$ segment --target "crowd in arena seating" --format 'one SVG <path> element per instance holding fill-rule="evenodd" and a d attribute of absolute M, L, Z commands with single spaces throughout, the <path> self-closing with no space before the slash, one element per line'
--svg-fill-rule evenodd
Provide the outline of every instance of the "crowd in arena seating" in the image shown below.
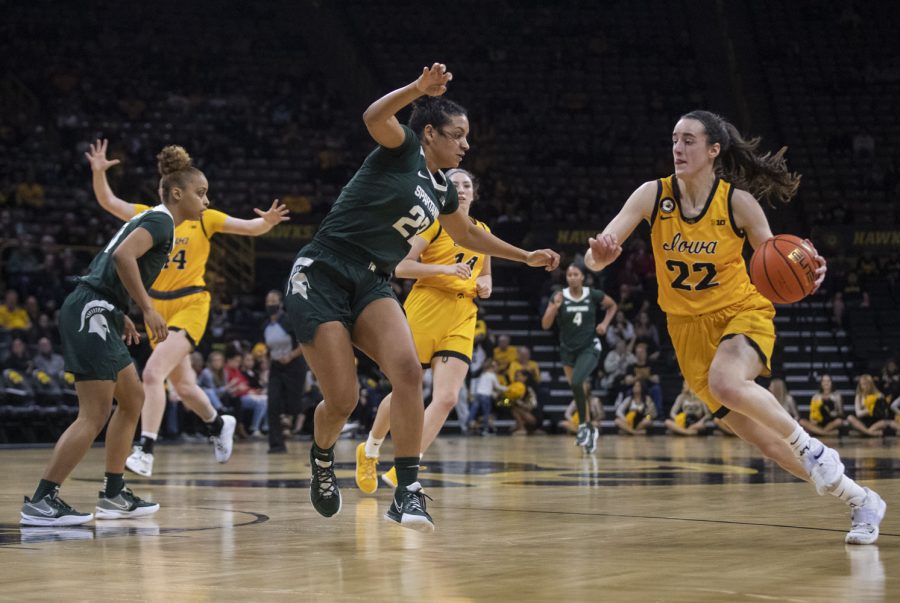
<path fill-rule="evenodd" d="M 4 412 L 11 413 L 20 401 L 42 398 L 33 416 L 65 415 L 71 385 L 58 366 L 57 311 L 76 277 L 118 226 L 93 203 L 83 151 L 98 136 L 111 138 L 111 155 L 124 163 L 110 171 L 111 186 L 125 199 L 150 203 L 156 198 L 155 153 L 170 141 L 186 146 L 210 178 L 214 206 L 239 215 L 278 196 L 289 205 L 296 221 L 316 224 L 371 144 L 351 102 L 282 12 L 289 2 L 267 9 L 250 4 L 238 15 L 219 14 L 219 27 L 187 31 L 148 4 L 103 17 L 62 4 L 49 9 L 38 4 L 8 7 L 17 17 L 0 23 L 0 46 L 12 77 L 0 90 L 4 118 L 0 124 L 0 265 L 0 365 L 4 370 Z M 668 172 L 666 135 L 678 113 L 710 102 L 702 86 L 687 90 L 684 75 L 699 75 L 703 48 L 691 40 L 688 14 L 679 9 L 624 3 L 611 6 L 571 0 L 514 11 L 508 3 L 478 4 L 480 19 L 466 19 L 473 45 L 453 51 L 453 96 L 471 109 L 473 149 L 466 161 L 481 183 L 481 197 L 472 212 L 510 240 L 540 241 L 548 232 L 528 225 L 562 222 L 602 226 L 637 183 Z M 891 103 L 900 85 L 898 66 L 887 61 L 898 41 L 871 5 L 766 2 L 751 21 L 759 44 L 760 74 L 772 91 L 771 123 L 751 124 L 789 146 L 790 165 L 805 175 L 794 206 L 771 211 L 774 224 L 805 232 L 816 226 L 896 223 L 900 124 Z M 653 260 L 645 240 L 637 235 L 619 261 L 595 283 L 616 298 L 620 312 L 606 336 L 606 352 L 593 385 L 604 401 L 627 414 L 645 408 L 653 426 L 668 418 L 677 425 L 687 398 L 672 417 L 677 378 L 656 296 Z M 826 303 L 834 329 L 846 331 L 866 373 L 845 423 L 865 436 L 889 433 L 897 398 L 896 363 L 880 363 L 896 351 L 899 252 L 839 251 L 829 257 L 829 277 L 818 299 Z M 267 429 L 264 408 L 265 356 L 252 357 L 259 294 L 281 283 L 265 282 L 250 297 L 216 298 L 197 368 L 223 407 L 244 413 L 247 436 Z M 496 360 L 500 399 L 473 425 L 462 418 L 462 429 L 491 432 L 496 415 L 513 420 L 516 434 L 556 429 L 541 411 L 550 385 L 532 365 L 527 341 L 508 341 L 484 332 L 475 348 L 472 377 Z M 377 16 L 385 2 L 367 2 L 343 17 L 367 55 L 360 58 L 384 87 L 402 84 L 419 70 L 421 58 L 445 55 L 441 40 L 422 40 L 414 53 L 407 45 L 421 25 L 413 16 L 398 16 L 393 37 L 383 37 Z M 361 404 L 353 420 L 363 430 L 389 387 L 372 363 L 360 358 Z M 563 280 L 560 275 L 531 289 L 544 302 Z M 183 16 L 201 17 L 215 3 L 197 2 Z M 230 357 L 240 389 L 223 377 L 228 353 Z M 88 44 L 72 32 L 104 31 Z M 816 46 L 815 65 L 799 52 L 805 45 Z M 419 8 L 437 12 L 445 8 L 431 0 Z M 305 395 L 315 398 L 315 380 L 310 376 Z M 506 23 L 503 33 L 488 29 L 491 23 Z M 140 363 L 147 353 L 146 345 L 134 352 Z M 116 19 L 118 28 L 106 28 L 104 18 Z M 769 19 L 776 11 L 796 18 Z M 293 432 L 303 421 L 288 417 Z M 657 31 L 677 32 L 660 40 Z M 409 284 L 397 284 L 401 297 Z M 783 61 L 785 47 L 794 60 Z"/>

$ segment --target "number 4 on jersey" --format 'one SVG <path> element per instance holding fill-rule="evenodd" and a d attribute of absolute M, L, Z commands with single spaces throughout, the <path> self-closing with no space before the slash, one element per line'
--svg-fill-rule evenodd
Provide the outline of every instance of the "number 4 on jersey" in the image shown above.
<path fill-rule="evenodd" d="M 167 269 L 169 266 L 169 262 L 173 262 L 177 264 L 177 270 L 184 270 L 186 263 L 186 249 L 181 249 L 173 256 L 167 259 L 163 269 Z"/>

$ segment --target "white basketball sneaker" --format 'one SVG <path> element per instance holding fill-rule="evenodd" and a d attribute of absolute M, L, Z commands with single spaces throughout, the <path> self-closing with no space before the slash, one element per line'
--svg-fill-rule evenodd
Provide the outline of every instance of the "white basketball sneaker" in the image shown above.
<path fill-rule="evenodd" d="M 125 465 L 127 469 L 139 475 L 146 477 L 150 477 L 152 472 L 154 457 L 153 453 L 145 453 L 140 446 L 134 446 L 132 454 L 126 459 Z"/>
<path fill-rule="evenodd" d="M 887 505 L 879 495 L 868 488 L 864 488 L 867 496 L 862 505 L 851 510 L 851 529 L 846 536 L 845 540 L 846 544 L 861 545 L 875 544 L 879 535 L 879 526 L 885 514 Z"/>
<path fill-rule="evenodd" d="M 236 421 L 235 417 L 227 415 L 222 415 L 223 426 L 219 434 L 214 436 L 209 436 L 214 445 L 214 451 L 216 459 L 219 463 L 226 463 L 232 454 L 234 434 L 236 427 Z"/>
<path fill-rule="evenodd" d="M 818 494 L 823 495 L 836 488 L 844 474 L 844 466 L 837 451 L 824 445 L 817 439 L 811 437 L 808 450 L 802 455 L 801 459 L 816 488 Z"/>

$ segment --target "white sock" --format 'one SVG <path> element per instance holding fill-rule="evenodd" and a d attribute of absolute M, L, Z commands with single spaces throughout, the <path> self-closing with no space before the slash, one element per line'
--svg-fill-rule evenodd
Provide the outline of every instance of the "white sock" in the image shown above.
<path fill-rule="evenodd" d="M 314 460 L 319 467 L 326 468 L 330 467 L 333 463 L 333 461 L 324 461 L 317 459 Z"/>
<path fill-rule="evenodd" d="M 782 439 L 791 446 L 793 452 L 796 458 L 802 458 L 808 452 L 818 454 L 824 446 L 819 441 L 814 439 L 797 423 L 795 428 L 791 434 Z"/>
<path fill-rule="evenodd" d="M 829 494 L 837 497 L 849 506 L 856 507 L 860 506 L 864 503 L 867 496 L 866 490 L 850 478 L 845 475 L 843 475 L 840 482 Z"/>
<path fill-rule="evenodd" d="M 158 439 L 158 433 L 154 432 L 144 431 L 141 432 L 141 438 L 145 437 L 154 440 L 154 441 Z"/>
<path fill-rule="evenodd" d="M 385 438 L 374 438 L 371 431 L 367 439 L 365 447 L 365 455 L 370 458 L 379 458 L 380 454 L 380 447 L 383 442 Z"/>
<path fill-rule="evenodd" d="M 204 423 L 208 423 L 207 424 L 211 423 L 216 420 L 216 419 L 219 415 L 218 411 L 214 409 L 213 410 L 213 415 L 208 420 L 204 420 Z"/>

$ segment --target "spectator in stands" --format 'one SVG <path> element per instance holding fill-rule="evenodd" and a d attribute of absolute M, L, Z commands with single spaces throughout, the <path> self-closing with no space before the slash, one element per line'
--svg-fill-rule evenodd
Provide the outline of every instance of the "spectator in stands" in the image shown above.
<path fill-rule="evenodd" d="M 624 397 L 617 407 L 616 412 L 615 424 L 623 432 L 630 435 L 637 435 L 646 433 L 653 420 L 657 415 L 656 405 L 650 396 L 645 393 L 645 387 L 642 381 L 638 380 L 633 382 L 630 395 Z"/>
<path fill-rule="evenodd" d="M 882 371 L 879 385 L 887 400 L 892 400 L 900 395 L 900 369 L 897 362 L 893 357 L 886 360 Z"/>
<path fill-rule="evenodd" d="M 23 233 L 20 237 L 19 245 L 12 249 L 5 263 L 5 267 L 8 279 L 11 284 L 24 290 L 30 290 L 34 288 L 36 277 L 41 271 L 42 261 L 33 244 L 33 237 L 27 233 Z"/>
<path fill-rule="evenodd" d="M 267 410 L 267 398 L 265 394 L 260 388 L 260 384 L 256 380 L 256 387 L 251 386 L 251 375 L 255 381 L 257 376 L 253 370 L 253 357 L 251 353 L 243 354 L 240 350 L 232 349 L 226 356 L 225 374 L 229 385 L 232 389 L 232 394 L 240 400 L 242 410 L 249 409 L 252 414 L 249 430 L 252 437 L 263 438 L 262 429 Z"/>
<path fill-rule="evenodd" d="M 838 328 L 843 328 L 846 309 L 867 308 L 871 305 L 868 292 L 864 290 L 863 286 L 856 271 L 849 271 L 845 277 L 844 283 L 839 290 L 835 292 L 832 300 L 833 314 L 833 321 Z"/>
<path fill-rule="evenodd" d="M 558 423 L 558 427 L 571 435 L 576 434 L 582 418 L 579 416 L 576 403 L 573 399 L 566 409 L 564 415 L 564 419 Z M 600 430 L 604 414 L 600 398 L 596 396 L 591 396 L 589 400 L 590 407 L 591 425 L 596 429 Z"/>
<path fill-rule="evenodd" d="M 531 351 L 529 347 L 525 346 L 518 346 L 517 351 L 517 358 L 511 362 L 510 366 L 507 372 L 507 377 L 510 384 L 517 380 L 516 375 L 520 370 L 525 370 L 528 376 L 527 385 L 537 391 L 541 381 L 541 370 L 537 362 L 531 359 Z"/>
<path fill-rule="evenodd" d="M 820 380 L 820 389 L 812 398 L 810 402 L 809 419 L 800 419 L 800 424 L 809 432 L 818 435 L 825 435 L 838 434 L 840 430 L 845 424 L 841 394 L 833 389 L 833 381 L 831 375 L 823 374 Z"/>
<path fill-rule="evenodd" d="M 61 344 L 58 326 L 52 323 L 49 313 L 41 313 L 37 319 L 37 323 L 33 325 L 29 333 L 31 341 L 39 341 L 44 338 L 48 339 L 55 347 Z"/>
<path fill-rule="evenodd" d="M 29 170 L 25 178 L 20 181 L 15 187 L 14 192 L 15 203 L 21 206 L 39 209 L 43 207 L 45 202 L 45 191 L 43 186 L 36 181 L 36 178 L 33 170 Z"/>
<path fill-rule="evenodd" d="M 8 289 L 5 294 L 4 299 L 4 304 L 0 306 L 0 329 L 4 329 L 13 332 L 14 335 L 21 335 L 26 331 L 32 327 L 31 322 L 25 309 L 19 306 L 19 297 L 18 292 L 12 289 Z"/>
<path fill-rule="evenodd" d="M 514 435 L 531 435 L 540 430 L 542 423 L 542 414 L 535 389 L 530 384 L 533 380 L 533 376 L 528 369 L 519 369 L 514 375 L 514 379 L 507 391 L 508 396 L 513 389 L 524 389 L 523 393 L 511 400 L 510 411 L 516 423 L 510 433 Z"/>
<path fill-rule="evenodd" d="M 64 372 L 64 362 L 63 357 L 59 354 L 54 352 L 51 341 L 47 337 L 43 337 L 38 342 L 38 352 L 33 358 L 34 369 L 42 371 L 52 377 L 56 377 Z"/>
<path fill-rule="evenodd" d="M 662 416 L 662 393 L 660 385 L 660 378 L 657 370 L 649 357 L 646 343 L 635 344 L 635 362 L 630 368 L 623 381 L 624 385 L 630 388 L 635 382 L 644 381 L 644 393 L 648 394 L 654 402 L 656 407 L 656 411 L 655 416 Z"/>
<path fill-rule="evenodd" d="M 707 406 L 690 390 L 688 383 L 684 381 L 681 393 L 677 396 L 672 408 L 668 419 L 666 419 L 665 424 L 670 433 L 685 436 L 696 436 L 702 433 L 707 426 L 708 421 L 712 418 Z"/>
<path fill-rule="evenodd" d="M 640 238 L 635 238 L 630 245 L 631 249 L 624 265 L 624 273 L 633 275 L 635 280 L 634 285 L 638 287 L 641 291 L 645 291 L 656 286 L 655 279 L 655 266 L 653 256 L 648 252 L 646 242 Z M 644 307 L 639 311 L 645 311 L 648 304 L 642 304 Z"/>
<path fill-rule="evenodd" d="M 881 391 L 877 389 L 873 377 L 868 374 L 863 374 L 859 378 L 854 401 L 855 409 L 855 415 L 848 415 L 847 420 L 851 427 L 867 437 L 880 437 L 884 435 L 886 429 L 891 421 L 889 415 L 890 408 Z"/>
<path fill-rule="evenodd" d="M 639 312 L 649 310 L 649 303 L 641 294 L 639 290 L 626 283 L 621 283 L 619 290 L 619 297 L 618 304 L 620 311 L 624 313 L 625 317 L 630 321 L 634 320 Z"/>
<path fill-rule="evenodd" d="M 793 396 L 788 392 L 786 384 L 784 380 L 779 378 L 772 378 L 768 389 L 776 399 L 792 418 L 799 421 L 799 413 Z"/>
<path fill-rule="evenodd" d="M 468 418 L 469 429 L 473 430 L 477 428 L 476 422 L 480 413 L 482 418 L 482 436 L 490 435 L 491 423 L 491 418 L 494 396 L 505 392 L 505 388 L 501 385 L 497 376 L 498 362 L 491 359 L 484 368 L 474 389 L 474 403 L 470 408 L 470 414 Z"/>
<path fill-rule="evenodd" d="M 498 339 L 498 344 L 493 351 L 493 360 L 497 361 L 496 371 L 498 379 L 501 384 L 505 385 L 509 383 L 507 373 L 511 364 L 518 359 L 518 352 L 516 348 L 510 345 L 510 337 L 507 335 L 500 335 Z"/>
<path fill-rule="evenodd" d="M 617 392 L 623 388 L 623 381 L 629 370 L 637 361 L 627 343 L 624 339 L 618 339 L 613 350 L 609 352 L 604 360 L 603 371 L 603 375 L 601 381 L 601 386 L 606 390 L 612 392 Z"/>
<path fill-rule="evenodd" d="M 891 426 L 895 433 L 900 432 L 900 396 L 891 403 L 890 409 L 892 414 L 893 422 Z"/>
<path fill-rule="evenodd" d="M 226 407 L 239 406 L 239 400 L 233 397 L 234 384 L 229 383 L 224 371 L 225 361 L 224 356 L 221 352 L 212 351 L 207 358 L 205 367 L 200 371 L 197 383 L 202 388 L 209 398 L 212 405 L 220 411 Z"/>
<path fill-rule="evenodd" d="M 23 338 L 15 337 L 11 343 L 9 351 L 3 360 L 2 365 L 3 370 L 11 369 L 24 376 L 28 375 L 31 371 L 33 367 L 33 362 Z"/>
<path fill-rule="evenodd" d="M 200 384 L 200 380 L 206 367 L 205 361 L 201 352 L 195 350 L 189 355 L 191 367 L 197 378 L 198 385 L 210 398 L 210 402 L 217 412 L 223 412 L 224 408 L 220 399 L 215 390 L 214 385 L 207 388 Z M 211 390 L 213 396 L 209 396 Z"/>
<path fill-rule="evenodd" d="M 628 349 L 632 351 L 635 341 L 635 337 L 634 328 L 632 324 L 627 318 L 622 310 L 619 310 L 614 317 L 612 325 L 607 329 L 606 338 L 606 342 L 610 348 L 615 347 L 617 341 L 621 339 L 626 342 Z"/>
<path fill-rule="evenodd" d="M 648 356 L 650 360 L 654 361 L 658 360 L 660 352 L 660 339 L 657 327 L 651 322 L 649 313 L 645 310 L 638 313 L 634 326 L 635 343 L 645 343 L 648 348 Z"/>

